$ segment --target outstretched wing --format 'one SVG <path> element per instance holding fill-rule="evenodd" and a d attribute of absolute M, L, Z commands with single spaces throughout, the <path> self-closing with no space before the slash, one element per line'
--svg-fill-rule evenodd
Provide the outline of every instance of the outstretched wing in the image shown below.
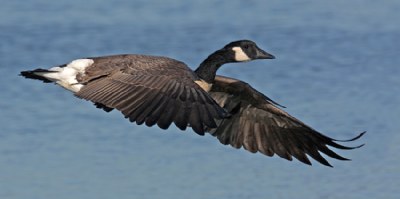
<path fill-rule="evenodd" d="M 90 67 L 86 69 L 84 74 L 78 78 L 79 83 L 84 85 L 75 95 L 78 97 L 94 102 L 97 107 L 109 111 L 114 108 L 122 112 L 122 114 L 132 122 L 139 124 L 145 123 L 148 127 L 156 124 L 163 129 L 167 129 L 173 121 L 178 128 L 184 130 L 187 126 L 191 126 L 196 133 L 203 135 L 205 128 L 216 128 L 215 119 L 220 119 L 224 117 L 226 113 L 211 97 L 194 82 L 196 79 L 191 70 L 183 63 L 169 58 L 139 55 L 121 55 L 110 60 L 105 57 L 93 58 L 94 62 Z"/>
<path fill-rule="evenodd" d="M 235 148 L 239 148 L 243 147 L 250 152 L 260 152 L 268 156 L 272 156 L 275 154 L 290 161 L 294 157 L 303 163 L 312 165 L 306 154 L 321 163 L 327 166 L 331 166 L 325 158 L 321 156 L 320 151 L 330 157 L 341 160 L 348 160 L 329 149 L 328 146 L 340 149 L 353 149 L 363 146 L 351 147 L 343 146 L 334 141 L 339 141 L 326 136 L 316 131 L 290 115 L 276 106 L 274 102 L 244 82 L 234 79 L 221 76 L 217 76 L 210 94 L 217 103 L 228 111 L 233 116 L 223 119 L 217 121 L 218 128 L 209 128 L 207 129 L 212 135 L 217 137 L 222 144 L 229 144 Z M 357 139 L 363 135 L 362 133 L 353 139 L 343 141 L 352 141 Z"/>

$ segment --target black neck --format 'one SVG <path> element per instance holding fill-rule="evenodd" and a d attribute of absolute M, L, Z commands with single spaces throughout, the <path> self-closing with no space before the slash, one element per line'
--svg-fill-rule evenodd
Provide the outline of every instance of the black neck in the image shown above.
<path fill-rule="evenodd" d="M 226 63 L 232 62 L 234 61 L 228 58 L 233 56 L 229 54 L 231 53 L 224 50 L 218 50 L 206 58 L 195 71 L 196 75 L 208 83 L 213 83 L 216 75 L 216 73 L 220 66 L 221 66 Z"/>

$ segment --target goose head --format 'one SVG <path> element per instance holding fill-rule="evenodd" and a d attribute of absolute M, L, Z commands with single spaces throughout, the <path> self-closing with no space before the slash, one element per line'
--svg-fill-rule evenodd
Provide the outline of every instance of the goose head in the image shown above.
<path fill-rule="evenodd" d="M 275 57 L 258 47 L 255 42 L 248 40 L 238 40 L 240 41 L 235 41 L 230 43 L 225 46 L 222 50 L 229 52 L 230 57 L 232 62 L 243 62 L 250 61 L 258 59 L 274 59 Z"/>
<path fill-rule="evenodd" d="M 274 56 L 266 52 L 257 46 L 255 42 L 248 40 L 239 40 L 230 43 L 226 45 L 222 48 L 216 51 L 207 57 L 199 66 L 195 71 L 196 75 L 203 80 L 208 83 L 212 83 L 214 80 L 217 71 L 223 64 L 237 62 L 245 62 L 260 59 L 274 59 Z"/>

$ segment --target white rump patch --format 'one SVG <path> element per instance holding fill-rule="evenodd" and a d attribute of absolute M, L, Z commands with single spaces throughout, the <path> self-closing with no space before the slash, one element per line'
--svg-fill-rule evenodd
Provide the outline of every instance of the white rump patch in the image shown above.
<path fill-rule="evenodd" d="M 248 58 L 248 56 L 243 50 L 241 47 L 233 47 L 232 49 L 235 53 L 235 60 L 239 62 L 248 61 L 250 61 L 251 60 L 249 56 Z"/>
<path fill-rule="evenodd" d="M 76 77 L 78 74 L 82 74 L 84 73 L 86 68 L 94 63 L 95 62 L 91 59 L 78 59 L 71 62 L 64 67 L 54 67 L 49 69 L 49 71 L 57 71 L 55 72 L 37 72 L 36 74 L 40 75 L 48 79 L 73 92 L 77 92 L 81 89 L 83 85 L 78 83 Z"/>
<path fill-rule="evenodd" d="M 201 88 L 207 92 L 209 92 L 211 90 L 212 86 L 212 85 L 211 83 L 207 83 L 207 82 L 201 79 L 202 80 L 196 80 L 195 83 L 199 85 Z"/>

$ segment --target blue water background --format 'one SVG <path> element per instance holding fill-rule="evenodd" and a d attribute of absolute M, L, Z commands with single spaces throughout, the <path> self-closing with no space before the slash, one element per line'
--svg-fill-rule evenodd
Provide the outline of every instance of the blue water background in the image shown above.
<path fill-rule="evenodd" d="M 394 199 L 400 196 L 400 1 L 346 0 L 324 1 L 310 0 L 282 1 L 278 0 L 218 1 L 207 0 L 195 1 L 172 0 L 168 1 L 88 0 L 84 1 L 64 0 L 51 1 L 39 0 L 9 1 L 1 0 L 0 19 L 0 199 L 46 199 L 171 198 L 308 198 L 350 198 L 377 198 Z M 351 151 L 338 151 L 353 160 L 349 162 L 330 160 L 334 168 L 323 167 L 316 162 L 311 167 L 295 161 L 291 162 L 275 157 L 271 158 L 222 145 L 211 135 L 200 137 L 191 131 L 181 132 L 173 126 L 168 131 L 131 124 L 117 112 L 106 113 L 93 107 L 90 103 L 76 98 L 68 92 L 54 85 L 24 79 L 18 76 L 19 71 L 62 64 L 78 58 L 123 53 L 162 55 L 181 60 L 194 68 L 209 54 L 231 41 L 240 39 L 256 40 L 260 47 L 275 55 L 278 59 L 226 65 L 218 73 L 244 80 L 276 101 L 288 107 L 286 111 L 327 135 L 340 139 L 349 138 L 362 131 L 369 131 L 361 140 L 351 144 L 367 143 L 363 148 Z"/>

